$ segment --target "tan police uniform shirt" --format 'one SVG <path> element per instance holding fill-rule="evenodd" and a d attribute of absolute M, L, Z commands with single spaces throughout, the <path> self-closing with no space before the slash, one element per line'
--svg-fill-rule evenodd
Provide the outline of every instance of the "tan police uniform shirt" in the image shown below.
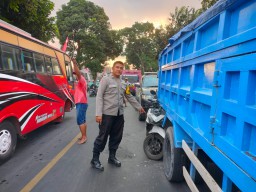
<path fill-rule="evenodd" d="M 99 85 L 99 86 L 96 98 L 96 116 L 102 116 L 102 114 L 108 115 L 117 116 L 119 110 L 119 115 L 122 115 L 124 111 L 123 108 L 123 98 L 126 97 L 130 104 L 137 110 L 138 110 L 142 107 L 141 106 L 137 101 L 131 94 L 127 94 L 125 91 L 127 86 L 125 82 L 120 79 L 122 78 L 115 78 L 111 73 L 111 75 L 103 77 Z"/>

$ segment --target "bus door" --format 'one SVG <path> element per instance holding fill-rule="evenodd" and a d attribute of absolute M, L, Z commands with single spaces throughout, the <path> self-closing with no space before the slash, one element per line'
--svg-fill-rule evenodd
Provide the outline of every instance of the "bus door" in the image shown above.
<path fill-rule="evenodd" d="M 66 73 L 68 84 L 69 85 L 68 89 L 72 96 L 72 99 L 74 99 L 74 90 L 75 86 L 74 83 L 75 79 L 73 75 L 73 69 L 70 61 L 68 61 L 65 57 L 65 63 Z"/>

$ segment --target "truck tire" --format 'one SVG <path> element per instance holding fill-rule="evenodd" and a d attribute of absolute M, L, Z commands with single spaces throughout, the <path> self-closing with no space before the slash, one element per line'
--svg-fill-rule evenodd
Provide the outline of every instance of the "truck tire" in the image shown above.
<path fill-rule="evenodd" d="M 163 155 L 163 143 L 164 139 L 160 135 L 155 133 L 150 133 L 152 134 L 148 134 L 144 141 L 143 146 L 144 151 L 147 157 L 152 160 L 158 160 L 162 159 Z"/>
<path fill-rule="evenodd" d="M 9 121 L 5 121 L 0 124 L 0 163 L 2 163 L 8 160 L 13 154 L 15 150 L 17 141 L 17 134 L 15 130 L 15 126 L 10 122 Z"/>
<path fill-rule="evenodd" d="M 186 156 L 185 155 L 182 148 L 175 148 L 174 142 L 173 129 L 174 128 L 170 127 L 166 130 L 166 134 L 164 142 L 163 151 L 163 156 L 164 172 L 166 177 L 168 181 L 173 182 L 179 182 L 184 180 L 182 168 L 185 163 Z"/>

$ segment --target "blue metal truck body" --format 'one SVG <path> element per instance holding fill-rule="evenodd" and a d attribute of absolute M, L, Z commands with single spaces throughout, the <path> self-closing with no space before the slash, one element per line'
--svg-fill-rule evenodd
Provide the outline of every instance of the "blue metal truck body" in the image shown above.
<path fill-rule="evenodd" d="M 256 191 L 256 0 L 220 0 L 220 1 L 189 25 L 184 28 L 170 39 L 169 43 L 159 56 L 159 75 L 158 100 L 166 112 L 166 116 L 171 123 L 174 137 L 174 142 L 175 148 L 181 148 L 183 139 L 191 147 L 194 142 L 202 149 L 223 172 L 222 191 L 229 191 L 230 181 L 242 191 Z"/>

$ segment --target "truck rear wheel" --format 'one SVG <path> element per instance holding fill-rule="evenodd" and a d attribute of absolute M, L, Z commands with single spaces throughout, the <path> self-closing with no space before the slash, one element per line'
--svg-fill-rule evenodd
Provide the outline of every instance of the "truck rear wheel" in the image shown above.
<path fill-rule="evenodd" d="M 185 155 L 182 149 L 183 148 L 175 148 L 174 142 L 173 129 L 174 128 L 170 127 L 166 130 L 166 134 L 164 142 L 163 151 L 163 156 L 164 172 L 167 179 L 171 182 L 178 182 L 184 180 L 182 168 L 183 165 L 185 165 Z"/>
<path fill-rule="evenodd" d="M 1 163 L 7 160 L 11 157 L 15 150 L 17 141 L 17 136 L 14 125 L 10 122 L 9 121 L 5 121 L 0 124 L 0 163 Z"/>

